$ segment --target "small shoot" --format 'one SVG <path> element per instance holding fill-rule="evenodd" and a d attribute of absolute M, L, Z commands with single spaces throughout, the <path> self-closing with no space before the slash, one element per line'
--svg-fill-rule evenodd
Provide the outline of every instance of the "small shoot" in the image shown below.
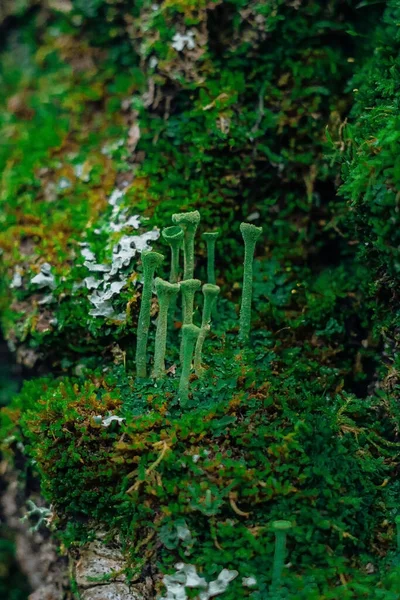
<path fill-rule="evenodd" d="M 184 269 L 183 280 L 192 279 L 194 274 L 194 241 L 197 228 L 200 221 L 200 213 L 196 210 L 191 212 L 183 213 L 179 213 L 172 215 L 172 220 L 175 225 L 180 225 L 184 232 Z"/>
<path fill-rule="evenodd" d="M 240 323 L 239 338 L 242 343 L 247 343 L 250 335 L 251 319 L 252 292 L 253 280 L 253 262 L 256 243 L 262 232 L 262 228 L 248 223 L 241 223 L 240 228 L 244 242 L 245 247 L 243 285 L 242 292 L 242 299 L 240 311 Z"/>
<path fill-rule="evenodd" d="M 201 329 L 196 344 L 195 351 L 194 364 L 196 375 L 200 377 L 204 373 L 204 369 L 201 364 L 202 362 L 202 350 L 204 342 L 210 329 L 212 313 L 220 290 L 219 286 L 208 283 L 203 285 L 202 289 L 204 298 Z"/>
<path fill-rule="evenodd" d="M 272 584 L 271 588 L 273 592 L 277 591 L 281 584 L 283 570 L 285 561 L 286 551 L 286 540 L 288 531 L 292 528 L 291 522 L 286 520 L 277 520 L 272 523 L 272 529 L 275 533 L 275 548 L 272 575 Z"/>
<path fill-rule="evenodd" d="M 162 378 L 165 373 L 165 359 L 167 335 L 168 317 L 168 312 L 171 300 L 178 294 L 180 285 L 177 283 L 170 283 L 160 278 L 156 278 L 155 283 L 155 287 L 159 303 L 159 313 L 157 323 L 155 342 L 155 346 L 154 365 L 152 375 L 153 378 L 158 379 Z"/>
<path fill-rule="evenodd" d="M 155 271 L 160 266 L 164 259 L 162 254 L 152 251 L 143 251 L 141 256 L 142 260 L 144 279 L 142 293 L 141 304 L 138 322 L 137 333 L 136 362 L 136 374 L 138 378 L 146 378 L 146 363 L 147 351 L 148 333 L 150 324 L 151 302 L 152 298 L 153 282 Z"/>
<path fill-rule="evenodd" d="M 206 243 L 207 249 L 207 277 L 208 283 L 212 284 L 216 284 L 215 267 L 215 251 L 216 241 L 219 236 L 219 230 L 214 232 L 203 232 L 202 236 Z"/>
<path fill-rule="evenodd" d="M 187 403 L 189 395 L 189 379 L 194 349 L 200 330 L 200 328 L 192 324 L 183 325 L 182 329 L 183 349 L 183 354 L 182 367 L 179 388 L 179 398 L 182 407 Z"/>

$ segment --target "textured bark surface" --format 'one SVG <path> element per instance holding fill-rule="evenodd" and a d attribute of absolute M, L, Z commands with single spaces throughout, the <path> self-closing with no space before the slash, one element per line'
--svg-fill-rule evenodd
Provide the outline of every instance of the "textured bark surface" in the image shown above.
<path fill-rule="evenodd" d="M 38 494 L 32 494 L 19 482 L 16 472 L 10 468 L 6 461 L 1 462 L 1 477 L 5 491 L 0 500 L 0 511 L 6 526 L 15 533 L 16 557 L 22 571 L 26 576 L 33 591 L 29 596 L 29 600 L 76 600 L 78 596 L 80 600 L 151 600 L 155 598 L 153 576 L 148 576 L 129 586 L 122 572 L 126 566 L 124 559 L 118 544 L 102 543 L 103 534 L 99 534 L 97 540 L 89 543 L 81 549 L 74 551 L 73 556 L 61 556 L 57 549 L 57 545 L 48 529 L 43 524 L 38 531 L 31 531 L 31 524 L 21 520 L 26 513 L 26 501 L 28 497 L 39 506 L 44 506 L 43 501 Z M 75 581 L 79 596 L 75 595 L 71 589 L 71 576 Z"/>
<path fill-rule="evenodd" d="M 16 557 L 22 571 L 26 576 L 32 590 L 28 600 L 72 600 L 72 595 L 69 583 L 68 567 L 69 561 L 67 556 L 60 556 L 57 550 L 57 546 L 46 528 L 42 526 L 39 531 L 31 532 L 29 523 L 21 520 L 26 513 L 27 488 L 18 481 L 16 473 L 3 460 L 1 475 L 6 492 L 0 498 L 2 516 L 6 526 L 15 533 Z M 30 494 L 29 496 L 38 506 L 43 506 L 43 502 L 39 496 Z"/>
<path fill-rule="evenodd" d="M 79 556 L 75 564 L 74 574 L 79 591 L 82 600 L 151 600 L 155 597 L 154 592 L 154 583 L 152 577 L 146 577 L 144 581 L 133 583 L 130 587 L 126 582 L 126 577 L 121 573 L 126 565 L 122 554 L 117 545 L 105 544 L 101 542 L 101 534 L 99 539 L 90 543 L 80 551 Z M 105 576 L 112 577 L 112 581 L 101 581 Z"/>

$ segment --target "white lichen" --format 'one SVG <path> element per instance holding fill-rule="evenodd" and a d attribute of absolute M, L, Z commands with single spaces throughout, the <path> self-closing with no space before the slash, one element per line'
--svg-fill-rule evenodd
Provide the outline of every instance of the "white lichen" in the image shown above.
<path fill-rule="evenodd" d="M 17 265 L 15 268 L 12 281 L 11 282 L 10 287 L 14 289 L 14 288 L 18 288 L 22 286 L 22 271 L 21 267 Z"/>
<path fill-rule="evenodd" d="M 106 427 L 106 428 L 110 426 L 112 422 L 116 422 L 119 424 L 126 420 L 124 419 L 126 418 L 119 417 L 115 415 L 110 415 L 104 418 L 100 415 L 96 415 L 98 416 L 93 417 L 93 421 L 97 424 L 100 424 L 101 426 Z"/>
<path fill-rule="evenodd" d="M 176 573 L 164 577 L 163 582 L 167 591 L 167 595 L 159 599 L 162 600 L 187 600 L 186 588 L 198 588 L 200 592 L 198 598 L 201 600 L 208 600 L 213 597 L 221 594 L 225 592 L 230 582 L 237 577 L 238 571 L 231 571 L 227 569 L 223 569 L 215 581 L 207 582 L 205 578 L 198 575 L 195 566 L 182 563 L 175 564 Z"/>
<path fill-rule="evenodd" d="M 72 186 L 72 182 L 67 178 L 65 177 L 61 177 L 57 184 L 57 189 L 58 191 L 62 191 L 71 187 Z"/>
<path fill-rule="evenodd" d="M 178 32 L 175 34 L 172 40 L 172 46 L 177 52 L 181 52 L 185 48 L 192 50 L 194 49 L 196 45 L 194 36 L 194 32 L 192 30 L 188 30 L 184 35 Z"/>
<path fill-rule="evenodd" d="M 242 585 L 245 587 L 253 587 L 257 585 L 257 581 L 255 577 L 253 576 L 249 576 L 251 577 L 243 577 L 242 580 Z"/>
<path fill-rule="evenodd" d="M 31 279 L 30 283 L 37 285 L 40 288 L 48 287 L 54 289 L 56 286 L 54 275 L 51 272 L 51 266 L 48 262 L 41 265 L 40 272 Z"/>

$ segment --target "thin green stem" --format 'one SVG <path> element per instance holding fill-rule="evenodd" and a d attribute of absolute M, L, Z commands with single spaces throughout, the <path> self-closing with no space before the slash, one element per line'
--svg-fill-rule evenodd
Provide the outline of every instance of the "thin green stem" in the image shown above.
<path fill-rule="evenodd" d="M 182 329 L 183 351 L 182 367 L 179 388 L 179 398 L 182 407 L 187 403 L 189 394 L 189 381 L 191 366 L 195 344 L 200 332 L 199 328 L 192 324 L 184 325 Z"/>
<path fill-rule="evenodd" d="M 158 379 L 163 377 L 165 373 L 165 358 L 167 337 L 168 317 L 168 312 L 171 300 L 179 292 L 179 284 L 175 283 L 172 284 L 156 277 L 155 284 L 159 302 L 159 313 L 157 323 L 155 342 L 155 346 L 154 365 L 152 375 L 153 378 Z"/>
<path fill-rule="evenodd" d="M 220 288 L 212 284 L 204 284 L 202 290 L 203 288 L 204 301 L 203 308 L 201 329 L 196 343 L 194 361 L 195 372 L 199 377 L 204 373 L 204 369 L 201 364 L 202 360 L 202 350 L 204 342 L 210 329 L 213 310 Z"/>
<path fill-rule="evenodd" d="M 181 282 L 180 287 L 182 294 L 182 321 L 183 325 L 188 325 L 193 323 L 194 299 L 196 291 L 200 288 L 201 284 L 200 280 L 194 279 L 188 279 Z M 182 363 L 183 357 L 183 338 L 182 336 L 180 351 L 180 359 Z"/>
<path fill-rule="evenodd" d="M 200 215 L 198 211 L 193 211 L 193 212 L 173 214 L 172 219 L 176 225 L 180 225 L 184 231 L 184 269 L 183 280 L 192 279 L 194 274 L 194 241 L 196 232 L 200 219 Z"/>
<path fill-rule="evenodd" d="M 240 341 L 246 343 L 250 337 L 251 317 L 252 296 L 253 278 L 253 263 L 255 248 L 257 240 L 261 234 L 262 229 L 247 223 L 242 223 L 240 227 L 245 246 L 243 283 L 242 294 L 242 299 L 240 311 L 240 324 L 239 337 Z"/>
<path fill-rule="evenodd" d="M 215 271 L 215 252 L 216 240 L 219 235 L 219 232 L 204 232 L 202 236 L 205 239 L 207 247 L 207 275 L 208 283 L 215 284 L 216 280 Z"/>
<path fill-rule="evenodd" d="M 275 547 L 272 574 L 272 591 L 276 591 L 281 584 L 283 570 L 285 561 L 286 551 L 286 542 L 287 532 L 291 527 L 291 523 L 288 521 L 281 520 L 283 521 L 275 521 L 273 524 L 273 529 L 275 532 Z"/>
<path fill-rule="evenodd" d="M 170 226 L 162 230 L 162 236 L 169 245 L 171 249 L 171 259 L 170 282 L 173 283 L 177 283 L 179 275 L 179 259 L 180 249 L 182 245 L 182 241 L 184 237 L 184 233 L 183 229 L 179 226 Z"/>
<path fill-rule="evenodd" d="M 150 322 L 151 304 L 153 285 L 154 274 L 157 267 L 163 262 L 164 256 L 156 252 L 144 251 L 142 254 L 142 260 L 144 277 L 137 331 L 136 362 L 136 374 L 138 378 L 145 378 L 147 373 L 146 368 L 147 350 L 148 334 Z"/>

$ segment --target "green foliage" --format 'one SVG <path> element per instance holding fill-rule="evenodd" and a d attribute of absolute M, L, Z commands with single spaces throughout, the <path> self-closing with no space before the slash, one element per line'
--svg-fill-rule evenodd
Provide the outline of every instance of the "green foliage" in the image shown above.
<path fill-rule="evenodd" d="M 241 575 L 225 594 L 227 598 L 245 597 L 240 578 L 254 575 L 261 586 L 270 584 L 274 538 L 270 523 L 284 515 L 295 524 L 287 543 L 292 566 L 284 572 L 284 586 L 296 591 L 296 580 L 313 576 L 316 589 L 326 591 L 341 576 L 360 578 L 354 570 L 369 562 L 379 566 L 374 552 L 395 548 L 394 515 L 397 510 L 396 476 L 398 449 L 396 434 L 399 409 L 386 398 L 386 411 L 377 399 L 359 400 L 352 395 L 326 395 L 298 371 L 295 385 L 291 377 L 273 377 L 271 370 L 246 366 L 255 363 L 254 353 L 226 358 L 224 386 L 228 397 L 216 396 L 219 381 L 218 360 L 194 389 L 193 398 L 183 411 L 176 401 L 179 378 L 174 377 L 157 386 L 138 384 L 119 368 L 104 374 L 86 372 L 82 379 L 40 380 L 29 382 L 11 408 L 2 413 L 2 437 L 22 439 L 39 473 L 46 498 L 54 506 L 55 522 L 65 544 L 83 542 L 98 527 L 121 533 L 131 568 L 142 568 L 141 540 L 145 538 L 160 562 L 168 571 L 178 559 L 193 563 L 210 578 L 223 568 L 237 569 Z M 116 412 L 127 418 L 124 423 L 103 424 L 105 419 Z M 176 528 L 183 527 L 191 532 L 181 541 Z M 379 569 L 369 578 L 369 582 L 378 582 Z"/>
<path fill-rule="evenodd" d="M 287 517 L 294 525 L 288 540 L 289 565 L 274 599 L 397 599 L 400 584 L 395 547 L 395 519 L 398 512 L 399 407 L 398 310 L 398 53 L 400 12 L 395 0 L 379 3 L 332 0 L 328 2 L 168 0 L 157 5 L 147 1 L 72 0 L 64 14 L 53 8 L 30 10 L 5 42 L 0 58 L 0 224 L 1 266 L 0 299 L 2 327 L 21 364 L 47 367 L 54 375 L 31 381 L 1 414 L 5 456 L 12 458 L 14 443 L 23 442 L 48 500 L 55 508 L 55 526 L 68 547 L 89 540 L 99 528 L 122 536 L 131 576 L 153 555 L 162 571 L 171 572 L 176 561 L 190 562 L 210 581 L 225 567 L 240 572 L 223 596 L 228 600 L 269 598 L 274 540 L 271 522 Z M 204 375 L 192 376 L 185 406 L 180 405 L 177 335 L 168 336 L 167 376 L 156 383 L 131 378 L 138 315 L 141 267 L 135 256 L 119 265 L 117 275 L 106 278 L 128 235 L 158 236 L 150 227 L 168 221 L 172 214 L 202 209 L 201 229 L 219 228 L 217 284 L 222 290 L 211 332 L 204 341 Z M 257 248 L 253 269 L 254 334 L 251 348 L 238 352 L 235 345 L 243 270 L 239 222 L 244 219 L 264 228 L 265 236 Z M 200 248 L 196 269 L 199 279 L 214 278 L 205 248 Z M 186 228 L 186 277 L 193 277 L 193 244 Z M 242 576 L 257 578 L 255 589 L 242 587 Z M 112 297 L 92 311 L 97 292 Z M 196 299 L 193 323 L 200 323 L 203 306 Z M 184 368 L 184 388 L 187 392 L 192 350 Z M 150 331 L 143 355 L 154 349 L 154 332 Z M 339 160 L 343 171 L 339 198 L 336 194 Z"/>

